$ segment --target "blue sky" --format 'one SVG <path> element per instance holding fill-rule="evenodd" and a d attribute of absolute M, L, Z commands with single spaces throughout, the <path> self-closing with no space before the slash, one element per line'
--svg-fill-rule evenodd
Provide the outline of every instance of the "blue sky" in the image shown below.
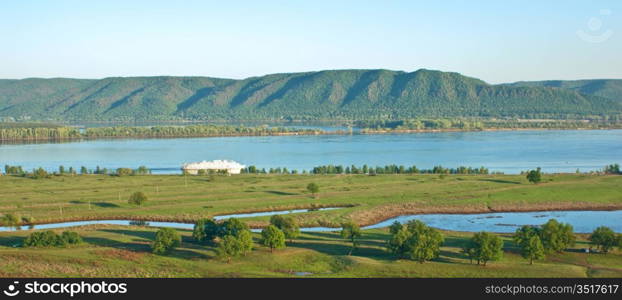
<path fill-rule="evenodd" d="M 302 1 L 61 1 L 8 0 L 0 2 L 0 78 L 55 77 L 98 78 L 117 76 L 183 75 L 240 78 L 282 72 L 296 72 L 329 69 L 360 69 L 379 68 L 412 71 L 422 68 L 457 72 L 493 83 L 549 79 L 622 78 L 622 1 L 434 1 Z"/>

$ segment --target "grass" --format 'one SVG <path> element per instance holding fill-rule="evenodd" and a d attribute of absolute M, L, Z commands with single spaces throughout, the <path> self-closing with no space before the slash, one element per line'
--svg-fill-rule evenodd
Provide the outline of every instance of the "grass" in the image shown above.
<path fill-rule="evenodd" d="M 60 176 L 38 180 L 12 176 L 0 176 L 0 211 L 34 219 L 38 223 L 84 219 L 129 218 L 150 220 L 193 221 L 202 217 L 233 213 L 327 206 L 349 206 L 342 209 L 295 214 L 298 222 L 306 226 L 335 225 L 349 218 L 361 224 L 369 224 L 394 216 L 407 213 L 517 211 L 557 209 L 620 209 L 622 205 L 622 176 L 570 174 L 544 175 L 544 182 L 538 185 L 530 184 L 521 175 L 452 175 L 441 178 L 437 175 L 272 175 L 200 176 L 160 175 L 118 177 L 98 175 Z M 622 277 L 622 252 L 617 250 L 609 254 L 587 254 L 580 250 L 587 247 L 586 235 L 580 235 L 577 245 L 565 253 L 548 255 L 546 259 L 531 265 L 517 254 L 509 235 L 501 235 L 505 241 L 504 258 L 485 267 L 472 264 L 459 250 L 471 234 L 445 231 L 446 240 L 438 259 L 423 264 L 394 257 L 384 247 L 389 236 L 386 229 L 365 230 L 360 247 L 348 256 L 350 246 L 335 232 L 304 233 L 284 249 L 271 254 L 269 249 L 258 246 L 258 235 L 254 234 L 257 250 L 228 264 L 217 257 L 213 246 L 193 243 L 190 230 L 179 230 L 183 237 L 183 245 L 166 257 L 149 253 L 156 228 L 99 225 L 75 228 L 86 242 L 81 246 L 65 248 L 17 248 L 30 231 L 0 232 L 0 277 L 297 277 L 300 271 L 311 277 Z M 149 199 L 145 205 L 135 206 L 127 203 L 129 195 L 137 191 L 143 191 Z M 315 198 L 305 190 L 310 181 L 320 185 L 320 191 Z M 268 216 L 244 219 L 254 226 L 266 225 Z"/>
<path fill-rule="evenodd" d="M 543 183 L 536 185 L 528 183 L 522 175 L 452 175 L 441 178 L 437 175 L 256 175 L 208 176 L 155 175 L 118 177 L 101 175 L 69 176 L 55 176 L 50 179 L 32 179 L 14 176 L 0 176 L 0 211 L 25 217 L 33 217 L 36 223 L 76 220 L 119 218 L 192 222 L 200 218 L 222 214 L 315 207 L 350 206 L 343 209 L 296 214 L 299 223 L 306 226 L 336 226 L 349 218 L 362 225 L 372 224 L 397 215 L 413 213 L 476 213 L 496 211 L 520 211 L 590 209 L 622 209 L 622 176 L 570 174 L 544 175 Z M 144 192 L 149 200 L 142 206 L 129 205 L 127 200 L 131 194 L 138 191 Z M 320 191 L 315 198 L 305 188 L 310 181 L 320 185 Z M 268 216 L 247 219 L 252 226 L 262 226 L 266 224 Z"/>
<path fill-rule="evenodd" d="M 352 256 L 346 255 L 351 245 L 340 238 L 339 233 L 304 233 L 285 248 L 271 253 L 269 249 L 258 245 L 259 234 L 254 234 L 256 249 L 244 257 L 234 258 L 231 263 L 217 257 L 213 245 L 196 244 L 191 238 L 191 231 L 179 230 L 183 238 L 182 245 L 167 256 L 151 255 L 149 245 L 155 235 L 156 228 L 100 225 L 76 228 L 85 241 L 84 245 L 68 248 L 14 248 L 13 245 L 20 243 L 28 232 L 5 232 L 0 234 L 0 277 L 299 277 L 298 272 L 307 272 L 306 277 L 616 277 L 622 277 L 622 252 L 617 251 L 607 254 L 587 254 L 578 250 L 586 243 L 582 236 L 576 247 L 562 254 L 549 255 L 546 259 L 530 265 L 516 253 L 508 235 L 502 235 L 505 242 L 505 252 L 502 260 L 490 263 L 485 267 L 472 264 L 460 252 L 461 245 L 470 237 L 470 233 L 444 232 L 446 239 L 439 258 L 423 264 L 408 260 L 397 259 L 383 248 L 389 236 L 387 230 L 365 230 L 359 248 L 354 251 Z"/>

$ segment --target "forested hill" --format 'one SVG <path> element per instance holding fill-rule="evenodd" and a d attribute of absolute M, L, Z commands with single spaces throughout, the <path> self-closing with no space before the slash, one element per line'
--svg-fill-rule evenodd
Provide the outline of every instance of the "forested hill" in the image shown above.
<path fill-rule="evenodd" d="M 36 120 L 151 120 L 194 119 L 263 120 L 273 119 L 315 120 L 324 119 L 398 119 L 424 117 L 492 117 L 557 118 L 614 115 L 622 114 L 622 102 L 603 95 L 590 95 L 581 90 L 554 88 L 539 86 L 490 85 L 480 80 L 455 73 L 425 70 L 412 72 L 377 70 L 344 70 L 275 74 L 238 80 L 203 77 L 140 77 L 108 78 L 97 80 L 71 79 L 42 79 L 0 80 L 0 118 L 7 117 Z"/>
<path fill-rule="evenodd" d="M 510 84 L 510 86 L 521 87 L 547 87 L 565 89 L 576 91 L 585 94 L 600 96 L 622 102 L 622 79 L 593 79 L 589 80 L 559 80 L 537 81 L 518 82 Z"/>

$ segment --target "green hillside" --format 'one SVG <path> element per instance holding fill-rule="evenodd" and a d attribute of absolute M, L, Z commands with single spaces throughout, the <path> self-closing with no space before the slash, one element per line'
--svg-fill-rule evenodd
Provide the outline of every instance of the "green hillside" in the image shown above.
<path fill-rule="evenodd" d="M 576 91 L 584 94 L 600 96 L 622 102 L 622 79 L 595 79 L 591 80 L 580 80 L 568 81 L 558 80 L 540 81 L 518 82 L 510 84 L 510 86 L 519 87 L 547 87 L 565 89 Z"/>
<path fill-rule="evenodd" d="M 542 86 L 490 85 L 480 80 L 455 73 L 425 70 L 412 72 L 381 70 L 339 70 L 299 73 L 274 74 L 240 80 L 199 77 L 143 77 L 109 78 L 98 80 L 68 79 L 42 79 L 0 80 L 0 118 L 31 120 L 107 121 L 196 119 L 209 120 L 274 120 L 399 119 L 423 117 L 510 117 L 533 118 L 567 118 L 612 115 L 621 115 L 622 102 L 610 97 L 608 93 L 588 93 L 581 89 L 561 89 Z"/>

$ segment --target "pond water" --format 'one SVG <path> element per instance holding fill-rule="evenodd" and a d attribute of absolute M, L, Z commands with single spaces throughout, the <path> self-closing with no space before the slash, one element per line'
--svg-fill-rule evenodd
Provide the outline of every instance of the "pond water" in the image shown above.
<path fill-rule="evenodd" d="M 405 223 L 411 220 L 420 220 L 432 227 L 448 230 L 472 232 L 487 231 L 507 233 L 513 232 L 521 225 L 541 225 L 553 218 L 560 222 L 572 224 L 576 233 L 588 233 L 600 226 L 607 226 L 618 232 L 622 232 L 622 210 L 615 211 L 563 211 L 529 212 L 490 213 L 482 214 L 442 214 L 408 215 L 393 218 L 362 228 L 367 229 L 388 227 L 395 221 Z M 99 224 L 122 225 L 139 225 L 155 227 L 168 227 L 182 229 L 193 229 L 194 224 L 173 222 L 161 222 L 121 220 L 95 220 L 87 221 L 67 222 L 35 225 L 31 227 L 26 227 L 22 229 L 50 229 Z M 305 210 L 294 210 L 292 211 L 266 212 L 245 214 L 225 215 L 218 217 L 222 219 L 233 217 L 240 218 L 292 213 L 308 212 Z M 338 228 L 322 227 L 307 227 L 300 230 L 307 232 L 338 231 Z M 11 227 L 0 227 L 0 231 L 12 231 L 17 229 Z M 260 229 L 252 229 L 256 232 Z M 336 208 L 324 208 L 328 209 L 338 209 Z"/>
<path fill-rule="evenodd" d="M 51 171 L 57 170 L 59 165 L 79 169 L 81 165 L 93 169 L 97 166 L 109 168 L 148 166 L 155 174 L 180 173 L 180 166 L 185 162 L 220 159 L 231 159 L 247 165 L 255 165 L 260 168 L 285 167 L 289 169 L 308 170 L 315 166 L 327 164 L 360 165 L 367 164 L 371 165 L 402 164 L 407 166 L 416 165 L 420 168 L 430 168 L 439 164 L 446 167 L 469 166 L 476 167 L 485 166 L 491 170 L 509 173 L 519 173 L 524 170 L 542 167 L 544 172 L 568 172 L 598 170 L 611 163 L 620 163 L 622 156 L 622 130 L 542 130 L 536 131 L 458 132 L 364 135 L 357 134 L 351 135 L 293 136 L 193 138 L 92 140 L 65 143 L 21 144 L 0 144 L 0 164 L 21 165 L 27 170 L 41 166 Z"/>

